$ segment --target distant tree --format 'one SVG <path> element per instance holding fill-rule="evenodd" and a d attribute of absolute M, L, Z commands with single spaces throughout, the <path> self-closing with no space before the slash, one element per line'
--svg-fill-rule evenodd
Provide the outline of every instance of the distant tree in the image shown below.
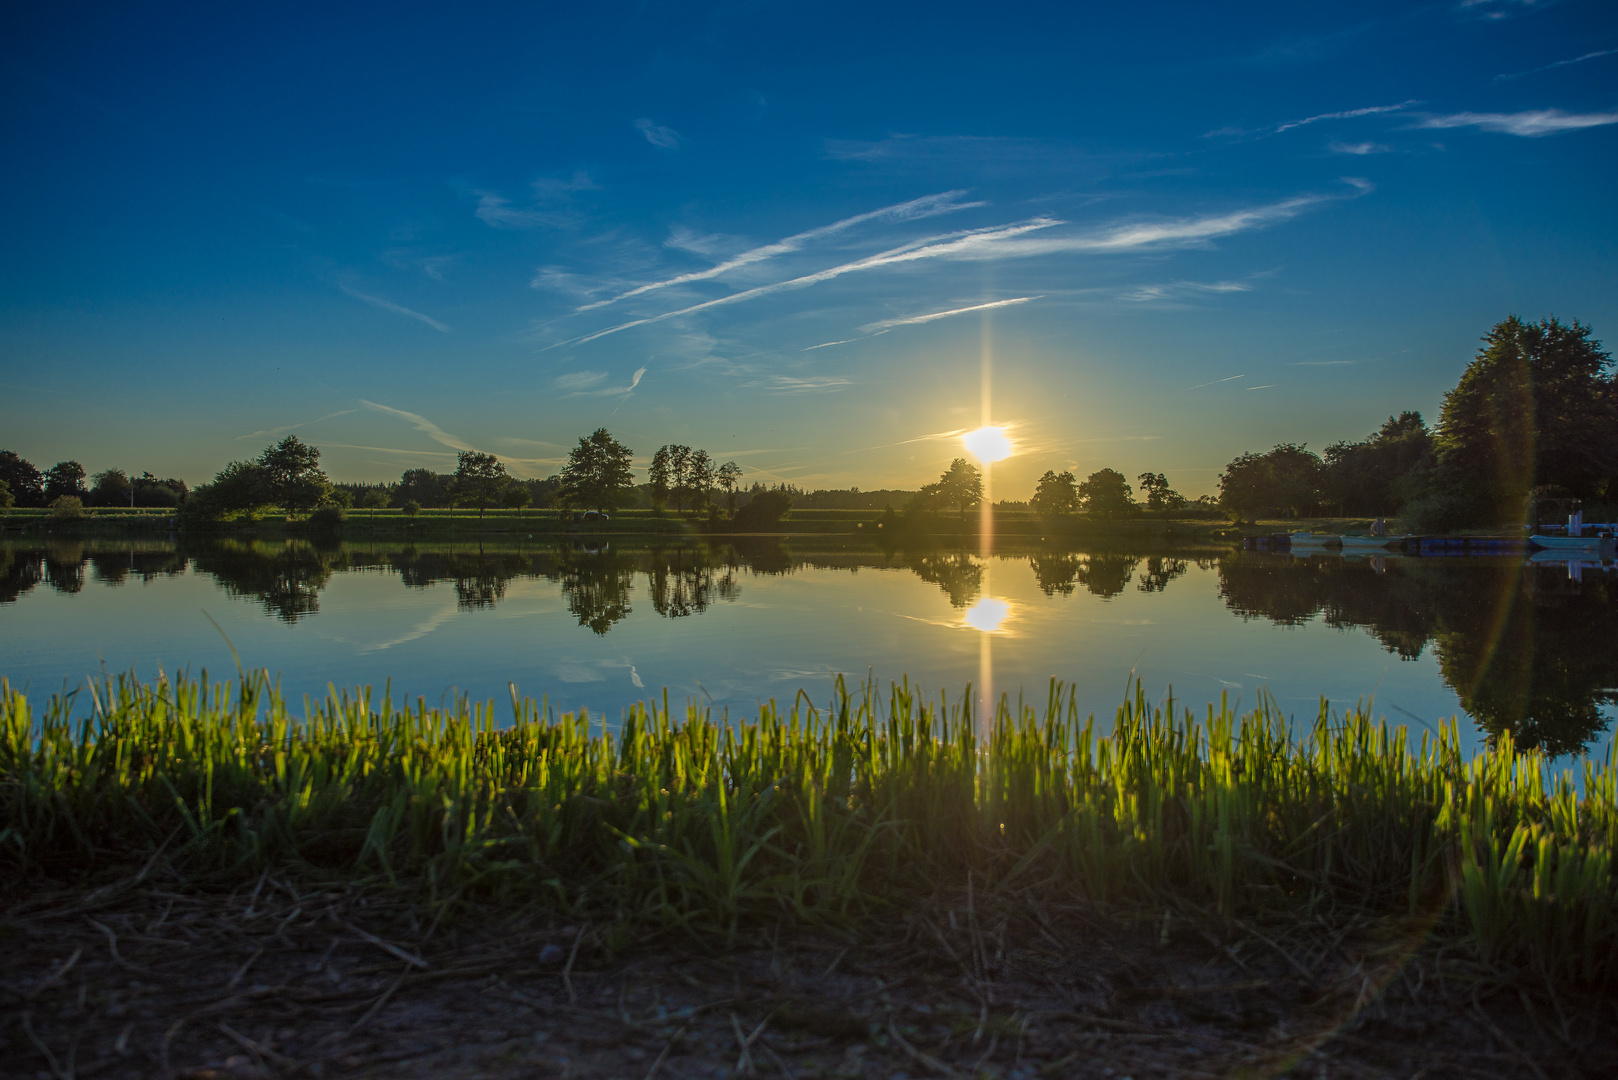
<path fill-rule="evenodd" d="M 687 459 L 683 486 L 691 495 L 693 508 L 699 510 L 709 505 L 715 482 L 715 465 L 706 450 L 696 449 L 691 452 Z"/>
<path fill-rule="evenodd" d="M 175 507 L 184 502 L 189 494 L 189 488 L 185 481 L 175 478 L 160 479 L 149 472 L 144 472 L 141 476 L 132 480 L 133 493 L 132 497 L 134 506 L 147 507 Z"/>
<path fill-rule="evenodd" d="M 4 510 L 6 518 L 9 518 L 9 511 L 15 504 L 16 500 L 7 481 L 0 479 L 0 510 Z"/>
<path fill-rule="evenodd" d="M 1079 498 L 1076 480 L 1072 472 L 1064 471 L 1059 474 L 1048 469 L 1040 479 L 1029 505 L 1034 512 L 1044 517 L 1053 517 L 1074 512 L 1079 508 Z"/>
<path fill-rule="evenodd" d="M 739 486 L 742 474 L 741 468 L 733 461 L 727 461 L 715 470 L 715 483 L 727 493 L 727 511 L 734 515 L 736 507 L 736 493 Z"/>
<path fill-rule="evenodd" d="M 54 500 L 64 496 L 69 496 L 82 499 L 87 493 L 84 483 L 86 476 L 85 468 L 76 461 L 64 461 L 52 466 L 44 475 L 44 499 L 54 505 Z"/>
<path fill-rule="evenodd" d="M 457 469 L 452 482 L 452 489 L 458 502 L 475 504 L 481 521 L 486 506 L 498 500 L 511 480 L 503 465 L 495 455 L 474 451 L 464 451 L 459 454 Z"/>
<path fill-rule="evenodd" d="M 295 436 L 289 436 L 262 452 L 258 460 L 268 501 L 280 506 L 289 520 L 300 510 L 317 506 L 327 499 L 332 489 L 331 483 L 319 466 L 320 452 L 318 448 L 305 444 Z"/>
<path fill-rule="evenodd" d="M 502 497 L 502 501 L 508 508 L 518 511 L 521 522 L 521 511 L 533 502 L 533 492 L 526 484 L 514 483 L 507 487 Z"/>
<path fill-rule="evenodd" d="M 1618 386 L 1609 370 L 1613 360 L 1591 336 L 1592 329 L 1575 321 L 1566 326 L 1553 318 L 1530 324 L 1513 315 L 1494 326 L 1483 340 L 1485 344 L 1444 400 L 1437 433 L 1436 487 L 1469 499 L 1478 518 L 1522 521 L 1527 496 L 1536 487 L 1558 488 L 1573 498 L 1594 498 L 1615 475 L 1614 461 L 1618 459 Z"/>
<path fill-rule="evenodd" d="M 447 475 L 434 473 L 431 469 L 419 468 L 404 471 L 399 482 L 394 488 L 393 499 L 395 503 L 402 506 L 404 502 L 415 501 L 424 506 L 443 506 L 447 500 L 447 489 L 451 478 Z"/>
<path fill-rule="evenodd" d="M 375 511 L 379 508 L 383 508 L 389 505 L 389 495 L 385 487 L 372 487 L 363 497 L 362 506 L 370 510 L 371 525 L 374 530 L 375 518 Z"/>
<path fill-rule="evenodd" d="M 1137 478 L 1141 491 L 1146 497 L 1146 510 L 1182 510 L 1187 504 L 1187 500 L 1177 492 L 1170 488 L 1164 474 L 1147 472 L 1142 474 Z"/>
<path fill-rule="evenodd" d="M 7 483 L 19 506 L 33 506 L 41 504 L 44 477 L 35 466 L 12 451 L 0 451 L 0 479 Z"/>
<path fill-rule="evenodd" d="M 742 531 L 766 531 L 776 528 L 780 520 L 791 507 L 792 497 L 789 492 L 781 488 L 760 491 L 753 495 L 745 505 L 732 516 L 731 527 Z"/>
<path fill-rule="evenodd" d="M 111 468 L 93 475 L 94 484 L 91 493 L 93 504 L 100 506 L 133 505 L 134 488 L 126 473 L 122 469 Z"/>
<path fill-rule="evenodd" d="M 1319 486 L 1322 464 L 1321 459 L 1299 444 L 1278 444 L 1270 451 L 1263 454 L 1248 452 L 1229 462 L 1220 478 L 1220 506 L 1236 520 L 1253 520 L 1264 512 L 1288 513 L 1295 516 L 1313 508 L 1319 502 Z"/>
<path fill-rule="evenodd" d="M 935 501 L 946 506 L 957 506 L 963 519 L 969 508 L 981 502 L 983 497 L 983 483 L 980 471 L 965 458 L 956 458 L 937 482 L 922 486 L 921 495 L 925 501 Z"/>
<path fill-rule="evenodd" d="M 568 461 L 561 475 L 563 497 L 569 505 L 604 511 L 621 505 L 633 496 L 632 451 L 612 437 L 604 427 L 587 437 L 581 437 L 577 446 L 570 452 Z"/>
<path fill-rule="evenodd" d="M 672 494 L 676 481 L 674 454 L 675 447 L 664 445 L 655 452 L 649 470 L 649 494 L 653 507 L 660 512 L 665 508 Z"/>
<path fill-rule="evenodd" d="M 1119 514 L 1126 514 L 1134 509 L 1133 491 L 1124 475 L 1112 469 L 1102 469 L 1091 474 L 1077 489 L 1078 496 L 1087 511 L 1110 517 Z"/>
<path fill-rule="evenodd" d="M 404 503 L 401 508 L 401 512 L 407 517 L 413 520 L 420 512 L 422 508 L 421 504 L 413 500 L 409 500 Z"/>

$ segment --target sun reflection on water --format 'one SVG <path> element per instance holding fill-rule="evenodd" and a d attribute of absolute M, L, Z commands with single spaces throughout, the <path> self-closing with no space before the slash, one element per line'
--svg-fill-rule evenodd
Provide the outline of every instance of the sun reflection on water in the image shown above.
<path fill-rule="evenodd" d="M 964 621 L 967 625 L 984 633 L 991 634 L 1002 632 L 1001 627 L 1009 612 L 1009 606 L 1006 601 L 985 596 L 974 603 L 964 614 Z"/>

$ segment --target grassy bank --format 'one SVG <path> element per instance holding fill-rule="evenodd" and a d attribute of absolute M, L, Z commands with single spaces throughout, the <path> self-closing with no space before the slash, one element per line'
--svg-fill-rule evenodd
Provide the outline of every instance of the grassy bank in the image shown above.
<path fill-rule="evenodd" d="M 1403 733 L 1358 711 L 1293 733 L 1272 704 L 1238 717 L 1222 703 L 1201 716 L 1150 706 L 1138 690 L 1103 736 L 1056 685 L 1042 708 L 1003 705 L 984 734 L 966 706 L 920 699 L 907 685 L 842 692 L 818 710 L 803 697 L 734 725 L 693 710 L 677 721 L 665 703 L 634 710 L 615 733 L 588 715 L 549 717 L 531 700 L 438 710 L 355 694 L 330 698 L 296 719 L 263 676 L 232 683 L 106 681 L 73 703 L 54 698 L 40 713 L 7 686 L 0 709 L 0 854 L 10 875 L 87 880 L 163 860 L 195 882 L 246 882 L 267 871 L 381 878 L 422 899 L 553 905 L 559 912 L 631 925 L 734 930 L 759 919 L 834 920 L 896 912 L 915 894 L 974 882 L 990 892 L 1052 886 L 1104 903 L 1154 906 L 1169 898 L 1227 917 L 1384 917 L 1425 922 L 1497 964 L 1523 964 L 1579 982 L 1609 983 L 1618 958 L 1612 850 L 1618 840 L 1617 761 L 1585 764 L 1580 796 L 1570 776 L 1548 777 L 1541 757 L 1502 743 L 1482 757 L 1463 758 L 1454 726 L 1411 747 Z"/>

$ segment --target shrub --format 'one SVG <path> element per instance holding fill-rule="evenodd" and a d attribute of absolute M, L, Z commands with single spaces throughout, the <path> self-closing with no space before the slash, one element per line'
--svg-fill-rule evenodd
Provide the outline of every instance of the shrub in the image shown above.
<path fill-rule="evenodd" d="M 306 522 L 309 528 L 319 530 L 335 530 L 341 528 L 347 519 L 347 512 L 343 506 L 333 503 L 329 503 L 318 508 L 311 513 Z"/>
<path fill-rule="evenodd" d="M 52 518 L 59 520 L 78 520 L 85 516 L 82 500 L 76 496 L 63 495 L 56 498 L 50 504 Z"/>
<path fill-rule="evenodd" d="M 413 499 L 405 502 L 401 508 L 402 513 L 408 517 L 414 519 L 420 512 L 423 506 Z"/>

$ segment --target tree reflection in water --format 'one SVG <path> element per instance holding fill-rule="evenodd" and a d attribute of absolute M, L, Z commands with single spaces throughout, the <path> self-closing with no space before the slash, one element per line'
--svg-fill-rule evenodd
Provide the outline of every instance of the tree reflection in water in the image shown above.
<path fill-rule="evenodd" d="M 1246 618 L 1261 617 L 1288 626 L 1320 617 L 1329 627 L 1366 629 L 1389 651 L 1406 660 L 1416 660 L 1430 644 L 1443 677 L 1481 729 L 1493 736 L 1510 729 L 1518 745 L 1563 755 L 1584 749 L 1609 724 L 1600 707 L 1618 702 L 1618 571 L 1593 572 L 1574 582 L 1563 564 L 1523 566 L 1520 560 L 1290 558 L 1285 556 L 1243 554 L 1227 557 L 1219 563 L 1220 590 L 1229 608 Z"/>
<path fill-rule="evenodd" d="M 1609 723 L 1601 710 L 1618 702 L 1618 570 L 1590 570 L 1574 581 L 1564 564 L 1524 565 L 1520 559 L 1296 558 L 1258 553 L 1234 553 L 1195 561 L 1217 573 L 1221 599 L 1237 616 L 1291 626 L 1315 620 L 1339 629 L 1364 628 L 1389 652 L 1412 661 L 1431 648 L 1441 675 L 1485 733 L 1512 731 L 1519 744 L 1561 754 L 1585 748 Z M 518 550 L 381 548 L 293 541 L 210 540 L 186 542 L 50 540 L 0 544 L 0 604 L 15 602 L 43 584 L 63 594 L 186 573 L 188 566 L 210 575 L 228 594 L 258 603 L 271 616 L 293 624 L 319 612 L 319 595 L 338 571 L 394 572 L 410 589 L 450 582 L 460 610 L 487 610 L 503 602 L 513 578 L 542 577 L 557 584 L 579 626 L 603 636 L 633 612 L 631 597 L 637 576 L 645 576 L 654 613 L 668 619 L 692 617 L 740 595 L 742 575 L 785 574 L 804 566 L 856 571 L 862 566 L 903 567 L 943 590 L 953 608 L 966 609 L 981 596 L 986 564 L 968 551 L 839 550 L 831 554 L 798 556 L 778 540 L 765 538 L 628 551 L 609 543 Z M 1139 592 L 1159 594 L 1190 569 L 1185 557 L 1063 551 L 1040 548 L 1027 556 L 1037 587 L 1048 597 L 1072 598 L 1080 589 L 1100 599 L 1118 597 L 1134 579 Z"/>

